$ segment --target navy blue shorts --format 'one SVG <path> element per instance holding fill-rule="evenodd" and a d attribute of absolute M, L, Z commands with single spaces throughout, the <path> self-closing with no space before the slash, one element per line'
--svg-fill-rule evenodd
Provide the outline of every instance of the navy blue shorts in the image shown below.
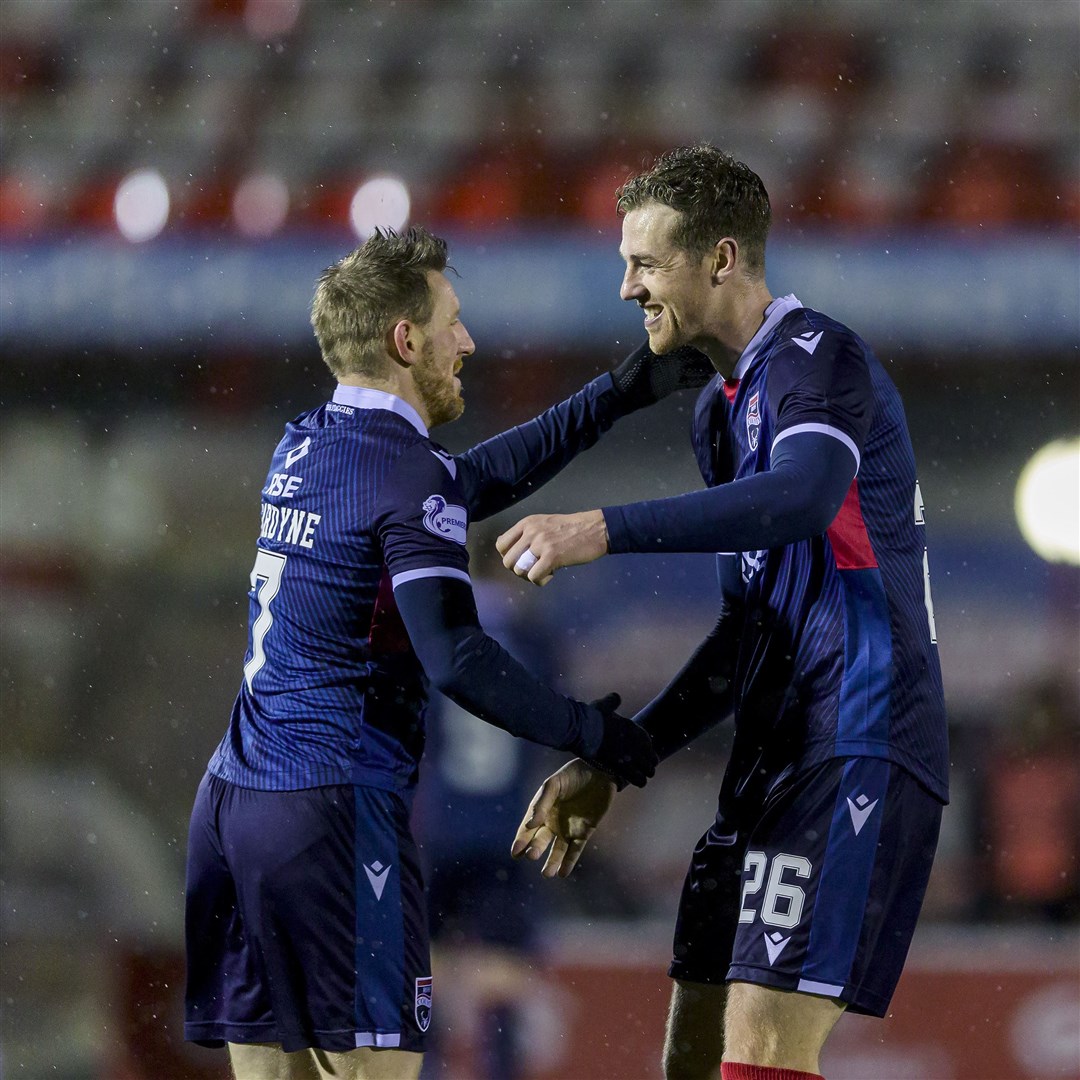
<path fill-rule="evenodd" d="M 187 974 L 185 1038 L 205 1046 L 239 1043 L 279 1043 L 286 1052 L 312 1047 L 330 1051 L 346 1051 L 366 1046 L 422 1051 L 431 1016 L 431 972 L 423 885 L 416 848 L 409 830 L 409 805 L 401 793 L 348 785 L 279 792 L 245 789 L 208 775 L 201 782 L 192 813 L 188 852 L 186 918 Z"/>
<path fill-rule="evenodd" d="M 924 896 L 937 843 L 942 807 L 905 769 L 872 757 L 829 760 L 792 779 L 769 796 L 757 817 L 740 814 L 747 827 L 731 830 L 721 814 L 697 844 L 682 892 L 669 975 L 680 980 L 717 984 L 735 980 L 837 998 L 855 1012 L 884 1017 L 902 970 Z"/>

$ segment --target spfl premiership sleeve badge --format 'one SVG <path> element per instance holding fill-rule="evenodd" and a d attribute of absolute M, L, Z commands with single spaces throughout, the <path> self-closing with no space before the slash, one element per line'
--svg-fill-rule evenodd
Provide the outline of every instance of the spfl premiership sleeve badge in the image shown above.
<path fill-rule="evenodd" d="M 426 1032 L 430 1026 L 431 1018 L 433 980 L 431 976 L 415 979 L 415 999 L 414 1010 L 417 1023 L 421 1032 Z"/>

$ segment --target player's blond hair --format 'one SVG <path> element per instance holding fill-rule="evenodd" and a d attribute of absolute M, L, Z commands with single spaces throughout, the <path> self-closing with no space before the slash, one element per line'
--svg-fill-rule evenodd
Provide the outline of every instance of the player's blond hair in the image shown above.
<path fill-rule="evenodd" d="M 748 166 L 710 144 L 703 143 L 694 146 L 677 148 L 660 156 L 649 170 L 628 180 L 617 192 L 617 210 L 622 215 L 649 202 L 658 202 L 680 212 L 671 238 L 677 246 L 696 256 L 705 256 L 723 237 L 733 237 L 739 244 L 746 270 L 757 275 L 764 274 L 765 247 L 771 216 L 769 197 L 762 181 Z"/>
<path fill-rule="evenodd" d="M 398 320 L 405 319 L 422 324 L 431 319 L 435 304 L 427 276 L 429 271 L 441 272 L 447 268 L 447 242 L 419 226 L 402 233 L 378 229 L 365 243 L 320 274 L 311 307 L 311 322 L 325 362 L 336 377 L 351 375 L 379 377 L 385 373 L 387 335 Z"/>

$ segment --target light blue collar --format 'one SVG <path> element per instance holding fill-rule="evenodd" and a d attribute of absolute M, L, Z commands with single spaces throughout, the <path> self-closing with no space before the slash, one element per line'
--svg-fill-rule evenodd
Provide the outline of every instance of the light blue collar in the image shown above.
<path fill-rule="evenodd" d="M 734 369 L 732 380 L 741 380 L 754 360 L 763 342 L 772 332 L 776 326 L 788 313 L 803 306 L 794 294 L 788 294 L 772 301 L 766 309 L 764 321 L 741 355 Z"/>
<path fill-rule="evenodd" d="M 401 398 L 388 392 L 366 387 L 338 384 L 333 396 L 333 401 L 338 404 L 360 409 L 382 409 L 390 411 L 404 418 L 425 438 L 429 437 L 429 431 L 415 408 Z"/>

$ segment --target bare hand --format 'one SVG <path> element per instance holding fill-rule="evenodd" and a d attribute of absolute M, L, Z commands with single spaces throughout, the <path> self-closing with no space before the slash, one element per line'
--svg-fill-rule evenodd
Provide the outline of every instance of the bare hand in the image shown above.
<path fill-rule="evenodd" d="M 544 877 L 567 877 L 573 871 L 589 839 L 612 802 L 617 787 L 610 777 L 594 769 L 578 758 L 564 766 L 546 780 L 535 795 L 512 843 L 511 855 L 515 858 L 525 857 L 533 861 L 538 860 L 550 844 L 550 850 L 542 870 Z"/>
<path fill-rule="evenodd" d="M 592 510 L 568 515 L 534 515 L 524 518 L 497 538 L 496 545 L 506 568 L 540 586 L 546 585 L 558 568 L 591 562 L 608 553 L 608 536 L 602 511 Z"/>

